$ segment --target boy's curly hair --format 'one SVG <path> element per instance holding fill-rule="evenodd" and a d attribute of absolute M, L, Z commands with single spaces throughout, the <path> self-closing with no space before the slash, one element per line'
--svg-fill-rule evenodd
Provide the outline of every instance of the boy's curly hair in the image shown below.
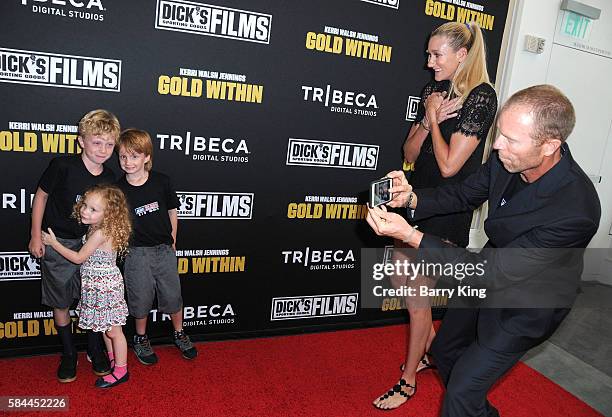
<path fill-rule="evenodd" d="M 80 136 L 93 135 L 110 134 L 116 143 L 120 133 L 120 124 L 116 116 L 112 113 L 103 109 L 97 109 L 89 112 L 79 121 L 78 130 Z"/>
<path fill-rule="evenodd" d="M 100 195 L 105 204 L 104 212 L 104 216 L 99 228 L 107 237 L 111 238 L 113 250 L 117 251 L 118 255 L 122 257 L 126 255 L 132 230 L 129 207 L 125 196 L 119 188 L 113 185 L 95 185 L 87 190 L 79 201 L 74 205 L 73 210 L 72 217 L 76 218 L 79 223 L 82 223 L 80 211 L 87 196 L 94 194 Z"/>

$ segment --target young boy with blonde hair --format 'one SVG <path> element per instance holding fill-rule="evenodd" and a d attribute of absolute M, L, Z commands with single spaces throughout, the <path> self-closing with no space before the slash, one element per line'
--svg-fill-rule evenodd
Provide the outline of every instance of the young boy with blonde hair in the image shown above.
<path fill-rule="evenodd" d="M 120 125 L 116 116 L 105 110 L 98 109 L 89 112 L 80 120 L 78 142 L 82 150 L 81 154 L 55 157 L 42 175 L 32 203 L 31 235 L 29 250 L 33 256 L 41 258 L 41 282 L 42 304 L 52 307 L 55 325 L 63 347 L 63 352 L 57 374 L 59 382 L 73 382 L 76 378 L 77 354 L 72 335 L 72 327 L 69 308 L 80 295 L 80 285 L 79 266 L 70 262 L 60 255 L 51 247 L 45 247 L 42 241 L 42 230 L 52 228 L 60 242 L 69 249 L 78 250 L 82 245 L 82 237 L 87 230 L 71 216 L 74 204 L 79 201 L 85 191 L 93 185 L 114 182 L 115 176 L 111 169 L 103 165 L 111 156 L 120 132 Z M 109 374 L 111 370 L 109 361 L 103 349 L 100 334 L 87 331 L 88 353 L 95 374 L 101 376 Z"/>

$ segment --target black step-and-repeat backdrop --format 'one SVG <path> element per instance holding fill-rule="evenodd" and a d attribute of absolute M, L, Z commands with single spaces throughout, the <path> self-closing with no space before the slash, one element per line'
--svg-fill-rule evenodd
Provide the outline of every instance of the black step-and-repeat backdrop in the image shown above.
<path fill-rule="evenodd" d="M 173 177 L 180 199 L 177 253 L 184 298 L 184 327 L 199 340 L 272 334 L 355 325 L 369 325 L 403 317 L 398 299 L 386 299 L 381 310 L 360 309 L 360 248 L 388 246 L 391 242 L 375 237 L 364 222 L 368 182 L 401 165 L 401 146 L 415 114 L 421 89 L 430 78 L 424 54 L 428 32 L 445 21 L 478 22 L 483 27 L 488 48 L 490 74 L 495 74 L 508 5 L 508 0 L 313 0 L 301 1 L 257 0 L 210 0 L 205 2 L 178 0 L 3 0 L 0 5 L 0 231 L 0 356 L 50 351 L 59 347 L 50 310 L 40 304 L 40 272 L 38 262 L 27 254 L 32 200 L 40 176 L 50 160 L 60 154 L 78 154 L 77 120 L 93 108 L 105 108 L 119 116 L 122 126 L 146 129 L 154 141 L 154 168 Z M 168 335 L 170 318 L 153 310 L 150 316 L 151 337 Z M 120 172 L 115 156 L 110 164 Z"/>

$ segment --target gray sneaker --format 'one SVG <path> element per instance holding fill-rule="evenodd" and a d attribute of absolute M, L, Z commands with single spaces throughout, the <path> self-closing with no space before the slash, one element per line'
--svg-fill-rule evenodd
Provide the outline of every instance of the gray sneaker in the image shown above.
<path fill-rule="evenodd" d="M 190 360 L 195 358 L 198 353 L 196 348 L 193 344 L 188 336 L 182 331 L 178 332 L 174 331 L 174 343 L 181 352 L 183 357 Z"/>
<path fill-rule="evenodd" d="M 137 358 L 142 364 L 147 365 L 152 365 L 158 362 L 158 359 L 151 346 L 148 338 L 145 334 L 144 336 L 134 335 L 133 342 L 133 349 L 135 353 Z"/>

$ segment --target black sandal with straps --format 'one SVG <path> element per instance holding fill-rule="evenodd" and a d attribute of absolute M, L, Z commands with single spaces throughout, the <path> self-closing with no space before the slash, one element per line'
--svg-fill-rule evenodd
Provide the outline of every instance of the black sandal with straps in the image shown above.
<path fill-rule="evenodd" d="M 426 352 L 420 360 L 420 364 L 424 365 L 419 369 L 418 367 L 416 372 L 417 373 L 430 369 L 437 369 L 437 366 L 433 364 L 429 361 L 427 357 L 430 356 Z M 405 369 L 405 364 L 402 364 L 399 369 L 403 372 Z"/>
<path fill-rule="evenodd" d="M 380 401 L 387 399 L 393 396 L 397 393 L 401 396 L 405 397 L 407 400 L 402 403 L 396 407 L 390 408 L 382 408 L 377 405 L 373 405 L 378 409 L 383 410 L 390 410 L 395 409 L 402 405 L 416 394 L 417 389 L 415 385 L 408 384 L 406 380 L 402 378 L 399 380 L 398 384 L 394 385 L 393 388 L 379 398 Z M 403 390 L 403 387 L 412 388 L 413 390 L 412 394 L 409 394 Z"/>
<path fill-rule="evenodd" d="M 420 362 L 420 363 L 424 366 L 417 371 L 417 372 L 421 372 L 430 369 L 437 369 L 437 366 L 431 363 L 428 358 L 428 354 L 426 352 L 421 359 Z"/>

